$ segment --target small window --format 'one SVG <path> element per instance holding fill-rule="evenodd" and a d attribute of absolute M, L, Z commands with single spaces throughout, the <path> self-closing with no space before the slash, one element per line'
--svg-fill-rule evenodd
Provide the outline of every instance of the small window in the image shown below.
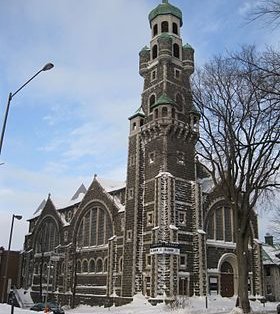
<path fill-rule="evenodd" d="M 177 154 L 177 164 L 184 165 L 185 165 L 185 156 L 183 152 L 178 151 Z"/>
<path fill-rule="evenodd" d="M 147 226 L 152 226 L 153 224 L 153 212 L 148 212 L 147 215 Z"/>
<path fill-rule="evenodd" d="M 163 21 L 161 24 L 161 31 L 162 33 L 169 32 L 169 28 L 168 23 L 167 21 Z"/>
<path fill-rule="evenodd" d="M 162 110 L 162 117 L 167 117 L 168 113 L 168 111 L 167 107 L 163 107 Z"/>
<path fill-rule="evenodd" d="M 103 263 L 102 259 L 98 259 L 96 263 L 96 271 L 97 273 L 101 273 L 103 270 Z"/>
<path fill-rule="evenodd" d="M 158 109 L 155 109 L 154 114 L 154 118 L 157 119 L 158 119 L 159 115 L 158 113 Z"/>
<path fill-rule="evenodd" d="M 176 115 L 176 112 L 174 108 L 172 108 L 171 113 L 172 118 L 175 119 Z"/>
<path fill-rule="evenodd" d="M 174 34 L 178 35 L 178 27 L 177 23 L 173 23 L 172 25 L 172 29 Z"/>
<path fill-rule="evenodd" d="M 174 76 L 176 79 L 180 79 L 181 77 L 181 70 L 175 68 L 174 71 Z"/>
<path fill-rule="evenodd" d="M 144 125 L 144 119 L 140 119 L 140 127 Z"/>
<path fill-rule="evenodd" d="M 82 264 L 82 271 L 83 273 L 87 273 L 88 271 L 88 264 L 87 260 L 84 260 Z"/>
<path fill-rule="evenodd" d="M 178 212 L 178 224 L 181 225 L 185 225 L 186 223 L 186 212 Z"/>
<path fill-rule="evenodd" d="M 157 57 L 158 53 L 158 49 L 157 45 L 154 45 L 152 49 L 152 59 L 158 58 Z"/>
<path fill-rule="evenodd" d="M 158 33 L 158 26 L 156 23 L 153 28 L 153 36 L 156 36 Z"/>
<path fill-rule="evenodd" d="M 174 45 L 173 43 L 173 56 L 177 58 L 180 58 L 180 51 L 179 46 L 176 42 Z"/>
<path fill-rule="evenodd" d="M 187 265 L 187 259 L 186 255 L 180 255 L 180 268 L 185 268 Z"/>
<path fill-rule="evenodd" d="M 136 130 L 137 126 L 136 122 L 133 122 L 132 129 L 132 130 Z"/>
<path fill-rule="evenodd" d="M 155 103 L 156 98 L 154 94 L 152 94 L 149 99 L 149 105 L 150 113 L 152 111 L 152 107 Z"/>
<path fill-rule="evenodd" d="M 157 76 L 157 70 L 156 69 L 152 71 L 151 74 L 151 81 L 152 81 L 156 80 Z"/>
<path fill-rule="evenodd" d="M 93 273 L 95 272 L 95 262 L 92 258 L 92 260 L 90 260 L 89 269 L 90 272 Z"/>
<path fill-rule="evenodd" d="M 271 276 L 271 271 L 270 267 L 265 267 L 265 272 L 266 276 Z"/>
<path fill-rule="evenodd" d="M 155 152 L 151 152 L 150 154 L 149 152 L 149 161 L 150 165 L 152 163 L 154 163 L 155 159 Z"/>
<path fill-rule="evenodd" d="M 129 200 L 133 199 L 134 195 L 134 189 L 132 188 L 131 187 L 128 191 L 128 198 Z"/>
<path fill-rule="evenodd" d="M 127 240 L 129 243 L 132 239 L 132 230 L 127 230 Z"/>
<path fill-rule="evenodd" d="M 151 256 L 152 255 L 148 254 L 146 256 L 146 267 L 149 268 L 151 267 Z"/>

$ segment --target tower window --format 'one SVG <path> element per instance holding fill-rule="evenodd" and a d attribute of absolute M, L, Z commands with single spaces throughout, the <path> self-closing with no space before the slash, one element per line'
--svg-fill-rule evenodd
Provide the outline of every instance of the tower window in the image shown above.
<path fill-rule="evenodd" d="M 152 226 L 153 224 L 153 212 L 148 212 L 147 215 L 147 226 Z"/>
<path fill-rule="evenodd" d="M 158 109 L 155 109 L 154 114 L 154 118 L 157 119 L 158 119 Z"/>
<path fill-rule="evenodd" d="M 151 81 L 154 81 L 157 77 L 157 70 L 156 69 L 152 71 L 151 74 Z"/>
<path fill-rule="evenodd" d="M 176 113 L 174 108 L 173 107 L 171 112 L 172 114 L 172 118 L 175 119 L 175 113 Z"/>
<path fill-rule="evenodd" d="M 154 94 L 152 94 L 149 99 L 149 105 L 150 113 L 152 110 L 151 108 L 155 102 L 156 98 Z"/>
<path fill-rule="evenodd" d="M 178 153 L 177 151 L 177 164 L 184 165 L 185 163 L 185 158 L 184 153 L 179 151 Z"/>
<path fill-rule="evenodd" d="M 162 117 L 166 117 L 168 115 L 168 111 L 167 107 L 163 107 L 162 110 Z"/>
<path fill-rule="evenodd" d="M 140 127 L 143 126 L 144 122 L 144 119 L 140 119 Z"/>
<path fill-rule="evenodd" d="M 168 23 L 167 21 L 163 21 L 161 24 L 161 31 L 162 33 L 169 32 L 169 28 Z"/>
<path fill-rule="evenodd" d="M 178 35 L 178 25 L 175 23 L 172 24 L 172 29 L 174 34 Z"/>
<path fill-rule="evenodd" d="M 150 165 L 152 163 L 154 163 L 155 159 L 155 152 L 151 152 L 150 154 L 149 152 L 149 161 Z"/>
<path fill-rule="evenodd" d="M 147 254 L 146 257 L 146 267 L 149 268 L 151 267 L 151 255 Z"/>
<path fill-rule="evenodd" d="M 173 43 L 173 56 L 177 58 L 180 58 L 180 51 L 179 46 L 176 42 L 174 45 Z"/>
<path fill-rule="evenodd" d="M 135 121 L 132 126 L 132 130 L 136 130 L 137 125 Z"/>
<path fill-rule="evenodd" d="M 127 230 L 127 240 L 128 242 L 132 240 L 132 230 Z"/>
<path fill-rule="evenodd" d="M 181 77 L 181 70 L 175 68 L 174 71 L 174 76 L 176 79 L 180 79 Z"/>
<path fill-rule="evenodd" d="M 153 36 L 156 36 L 158 33 L 158 26 L 156 23 L 153 28 Z"/>
<path fill-rule="evenodd" d="M 135 189 L 131 188 L 128 190 L 128 197 L 129 201 L 131 199 L 133 199 L 134 195 L 134 190 Z"/>
<path fill-rule="evenodd" d="M 157 57 L 158 53 L 158 49 L 157 45 L 154 45 L 152 49 L 152 59 L 158 58 Z"/>
<path fill-rule="evenodd" d="M 186 255 L 180 255 L 180 268 L 185 268 L 187 263 L 187 259 Z"/>

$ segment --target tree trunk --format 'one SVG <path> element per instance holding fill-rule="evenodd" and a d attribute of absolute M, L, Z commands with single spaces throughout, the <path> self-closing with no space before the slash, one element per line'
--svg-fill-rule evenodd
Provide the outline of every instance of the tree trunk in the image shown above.
<path fill-rule="evenodd" d="M 250 306 L 248 294 L 248 236 L 249 230 L 245 230 L 247 231 L 245 233 L 241 233 L 239 229 L 239 231 L 236 235 L 236 249 L 238 265 L 238 306 L 241 307 L 244 313 L 250 313 Z"/>

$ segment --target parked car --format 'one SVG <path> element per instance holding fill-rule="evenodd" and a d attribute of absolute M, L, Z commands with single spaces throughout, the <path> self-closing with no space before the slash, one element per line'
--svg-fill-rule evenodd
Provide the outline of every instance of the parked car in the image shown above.
<path fill-rule="evenodd" d="M 277 314 L 280 314 L 280 304 L 278 304 L 277 307 Z"/>
<path fill-rule="evenodd" d="M 65 314 L 64 310 L 55 302 L 48 302 L 47 305 L 48 307 L 51 311 L 51 313 L 56 314 Z M 30 310 L 37 311 L 44 311 L 46 306 L 46 304 L 44 303 L 35 303 L 30 309 Z"/>

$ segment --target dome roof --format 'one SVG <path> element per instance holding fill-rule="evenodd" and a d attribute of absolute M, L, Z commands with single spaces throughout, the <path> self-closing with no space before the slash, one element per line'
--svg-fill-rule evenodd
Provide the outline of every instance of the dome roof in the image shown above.
<path fill-rule="evenodd" d="M 174 6 L 169 3 L 168 4 L 168 0 L 163 0 L 163 3 L 158 5 L 156 8 L 151 11 L 149 15 L 149 18 L 150 24 L 152 20 L 159 15 L 165 15 L 170 14 L 180 19 L 180 25 L 181 27 L 183 23 L 182 18 L 182 14 L 181 10 Z"/>

